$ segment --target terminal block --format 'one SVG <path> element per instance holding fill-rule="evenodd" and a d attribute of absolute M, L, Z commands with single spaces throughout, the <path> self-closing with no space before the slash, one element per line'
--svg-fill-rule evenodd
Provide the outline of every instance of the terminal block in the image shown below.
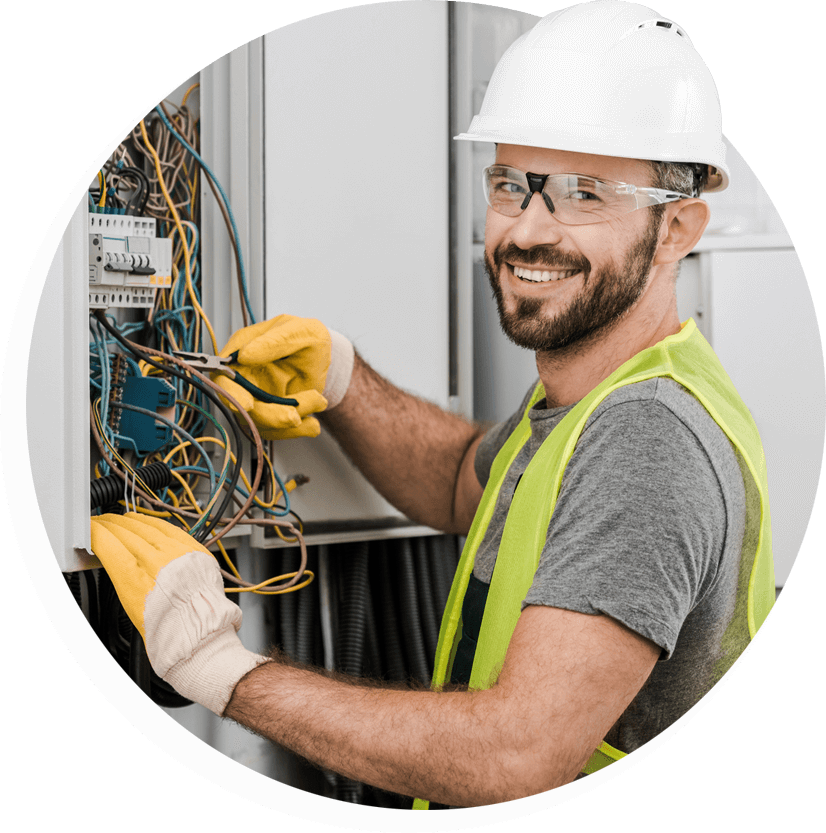
<path fill-rule="evenodd" d="M 142 456 L 155 452 L 171 441 L 173 436 L 171 427 L 153 418 L 152 412 L 174 421 L 175 411 L 176 389 L 169 381 L 163 378 L 126 375 L 126 366 L 117 356 L 113 366 L 109 424 L 116 437 L 116 444 L 121 448 L 132 449 Z M 122 407 L 126 405 L 138 406 L 152 413 L 141 413 Z"/>
<path fill-rule="evenodd" d="M 171 286 L 172 245 L 169 239 L 157 237 L 155 219 L 121 215 L 89 214 L 89 309 L 125 308 L 152 308 L 157 289 Z"/>

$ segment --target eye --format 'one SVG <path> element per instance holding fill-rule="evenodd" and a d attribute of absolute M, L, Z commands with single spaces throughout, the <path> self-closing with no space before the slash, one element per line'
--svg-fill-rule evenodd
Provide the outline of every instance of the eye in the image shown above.
<path fill-rule="evenodd" d="M 491 191 L 496 194 L 505 197 L 512 197 L 524 195 L 527 189 L 520 182 L 510 179 L 500 178 L 498 179 L 493 179 L 491 183 Z"/>
<path fill-rule="evenodd" d="M 581 201 L 587 201 L 602 202 L 601 198 L 593 192 L 580 189 L 571 192 L 569 199 Z"/>

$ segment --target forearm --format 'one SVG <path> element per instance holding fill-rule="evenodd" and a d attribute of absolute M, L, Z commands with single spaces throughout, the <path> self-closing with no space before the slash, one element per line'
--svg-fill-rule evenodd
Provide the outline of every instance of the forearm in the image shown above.
<path fill-rule="evenodd" d="M 448 532 L 467 532 L 467 518 L 458 517 L 454 501 L 460 467 L 472 443 L 483 432 L 480 427 L 397 388 L 378 374 L 356 354 L 350 386 L 342 402 L 335 408 L 320 415 L 321 421 L 368 480 L 392 504 L 411 519 Z"/>
<path fill-rule="evenodd" d="M 528 751 L 518 737 L 518 727 L 500 717 L 501 699 L 495 689 L 475 692 L 437 692 L 404 688 L 373 687 L 361 680 L 332 678 L 316 671 L 275 661 L 258 667 L 239 683 L 224 715 L 332 772 L 394 792 L 457 806 L 472 806 L 493 803 L 537 791 L 528 784 L 518 785 Z"/>

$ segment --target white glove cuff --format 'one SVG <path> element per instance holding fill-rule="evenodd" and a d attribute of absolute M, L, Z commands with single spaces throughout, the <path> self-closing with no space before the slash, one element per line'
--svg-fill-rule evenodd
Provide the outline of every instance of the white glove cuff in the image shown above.
<path fill-rule="evenodd" d="M 354 363 L 354 348 L 349 339 L 335 331 L 329 330 L 331 338 L 331 357 L 330 366 L 327 373 L 323 395 L 328 401 L 326 410 L 330 410 L 339 404 L 344 397 L 350 384 Z"/>
<path fill-rule="evenodd" d="M 229 628 L 215 634 L 210 640 L 202 644 L 192 656 L 178 663 L 167 672 L 163 678 L 185 697 L 199 703 L 218 715 L 222 715 L 239 680 L 246 674 L 261 663 L 268 661 L 266 657 L 253 653 L 244 647 L 233 628 Z"/>
<path fill-rule="evenodd" d="M 226 597 L 219 569 L 214 557 L 205 551 L 195 550 L 172 560 L 159 570 L 154 587 L 146 597 L 144 611 L 145 641 L 150 661 L 154 670 L 184 696 L 205 706 L 217 714 L 222 714 L 239 679 L 266 658 L 245 649 L 237 635 L 243 617 L 240 608 Z"/>

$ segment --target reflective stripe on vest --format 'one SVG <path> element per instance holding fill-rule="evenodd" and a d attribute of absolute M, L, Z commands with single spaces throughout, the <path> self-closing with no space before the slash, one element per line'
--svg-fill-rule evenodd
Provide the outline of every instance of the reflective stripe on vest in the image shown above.
<path fill-rule="evenodd" d="M 551 432 L 527 466 L 507 516 L 491 582 L 470 679 L 471 689 L 487 689 L 496 682 L 521 610 L 521 604 L 532 583 L 566 467 L 589 416 L 608 395 L 620 387 L 656 377 L 670 377 L 692 393 L 727 436 L 742 457 L 760 495 L 760 531 L 749 580 L 747 606 L 748 631 L 752 639 L 774 603 L 775 590 L 765 458 L 758 431 L 749 412 L 707 341 L 690 318 L 678 333 L 635 355 L 577 403 Z M 449 679 L 453 656 L 460 637 L 462 604 L 479 546 L 488 527 L 504 477 L 530 435 L 529 410 L 545 395 L 541 383 L 535 390 L 520 422 L 494 459 L 487 484 L 464 547 L 444 612 L 436 655 L 432 685 L 437 690 Z M 625 755 L 603 742 L 582 771 L 592 773 Z M 416 798 L 413 809 L 428 809 L 428 802 Z"/>

